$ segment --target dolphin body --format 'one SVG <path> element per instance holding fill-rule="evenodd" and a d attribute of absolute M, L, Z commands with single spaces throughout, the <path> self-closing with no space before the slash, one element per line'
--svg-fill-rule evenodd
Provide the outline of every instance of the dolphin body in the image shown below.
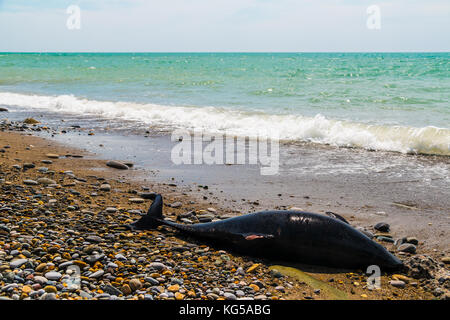
<path fill-rule="evenodd" d="M 373 241 L 361 232 L 350 226 L 344 218 L 330 213 L 331 217 L 307 212 L 282 210 L 251 213 L 214 222 L 186 225 L 164 220 L 162 211 L 163 205 L 162 195 L 155 194 L 155 198 L 147 214 L 127 227 L 134 230 L 150 230 L 162 225 L 170 226 L 188 235 L 216 244 L 227 247 L 240 253 L 258 257 L 263 257 L 312 265 L 339 268 L 366 268 L 370 265 L 377 265 L 383 270 L 395 270 L 403 266 L 402 262 L 379 244 Z"/>

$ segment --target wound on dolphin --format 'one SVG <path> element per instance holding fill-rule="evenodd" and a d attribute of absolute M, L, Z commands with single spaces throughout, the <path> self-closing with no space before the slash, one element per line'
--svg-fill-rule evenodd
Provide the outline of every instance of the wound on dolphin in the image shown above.
<path fill-rule="evenodd" d="M 309 212 L 285 210 L 255 212 L 218 221 L 191 225 L 180 224 L 164 220 L 163 213 L 163 197 L 159 194 L 155 194 L 155 198 L 146 215 L 137 221 L 126 226 L 133 230 L 147 230 L 154 229 L 161 225 L 165 225 L 174 228 L 183 233 L 196 238 L 228 248 L 234 251 L 252 256 L 313 265 L 338 268 L 365 268 L 371 265 L 376 265 L 385 270 L 394 270 L 404 266 L 401 261 L 382 246 L 351 226 L 341 217 L 334 214 L 327 216 Z"/>

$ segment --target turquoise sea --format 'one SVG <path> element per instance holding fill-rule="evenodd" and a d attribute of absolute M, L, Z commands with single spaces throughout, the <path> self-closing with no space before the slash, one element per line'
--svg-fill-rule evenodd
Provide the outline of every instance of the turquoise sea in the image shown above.
<path fill-rule="evenodd" d="M 104 53 L 52 53 L 38 54 L 0 53 L 0 105 L 67 114 L 97 117 L 123 122 L 133 127 L 204 129 L 208 131 L 248 136 L 259 134 L 295 141 L 306 141 L 342 146 L 402 152 L 450 155 L 450 53 L 128 53 L 124 54 Z"/>

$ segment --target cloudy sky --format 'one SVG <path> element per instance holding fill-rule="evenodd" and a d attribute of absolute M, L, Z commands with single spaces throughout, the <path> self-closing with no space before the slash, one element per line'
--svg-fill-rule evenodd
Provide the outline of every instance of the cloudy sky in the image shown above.
<path fill-rule="evenodd" d="M 450 0 L 392 0 L 388 1 L 344 0 L 53 0 L 0 0 L 0 51 L 51 51 L 67 51 L 71 52 L 96 51 L 118 52 L 177 51 L 187 52 L 196 51 L 278 51 L 301 52 L 334 51 L 450 51 Z M 81 29 L 67 29 L 67 21 L 70 17 L 66 9 L 71 5 L 77 5 L 81 11 L 80 19 Z M 369 29 L 367 23 L 372 26 L 376 18 L 373 10 L 369 15 L 366 10 L 373 5 L 380 9 L 380 29 Z"/>

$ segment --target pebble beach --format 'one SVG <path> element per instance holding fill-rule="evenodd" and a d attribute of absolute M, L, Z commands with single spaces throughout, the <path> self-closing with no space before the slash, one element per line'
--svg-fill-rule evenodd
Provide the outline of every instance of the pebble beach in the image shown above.
<path fill-rule="evenodd" d="M 381 221 L 377 224 L 366 226 L 360 229 L 404 261 L 406 267 L 397 273 L 381 274 L 381 289 L 368 288 L 366 270 L 328 270 L 309 268 L 288 272 L 280 263 L 240 255 L 187 238 L 165 226 L 152 231 L 132 232 L 121 227 L 139 218 L 150 206 L 153 192 L 162 194 L 165 202 L 164 213 L 166 218 L 182 223 L 198 223 L 224 219 L 235 214 L 225 207 L 211 206 L 207 199 L 192 198 L 187 191 L 175 184 L 154 182 L 150 178 L 143 183 L 132 163 L 124 163 L 119 159 L 101 160 L 90 154 L 35 135 L 38 131 L 54 131 L 51 127 L 32 119 L 12 122 L 1 116 L 0 125 L 0 300 L 60 300 L 238 300 L 314 300 L 339 298 L 357 300 L 450 299 L 449 252 L 423 250 L 420 237 L 392 235 L 388 224 Z"/>

